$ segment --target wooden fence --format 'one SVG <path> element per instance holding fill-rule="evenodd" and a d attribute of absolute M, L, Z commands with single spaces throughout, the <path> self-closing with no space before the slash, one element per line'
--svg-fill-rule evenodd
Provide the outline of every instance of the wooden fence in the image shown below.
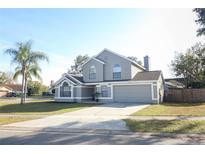
<path fill-rule="evenodd" d="M 167 102 L 205 102 L 205 89 L 169 89 L 165 94 L 164 101 Z"/>

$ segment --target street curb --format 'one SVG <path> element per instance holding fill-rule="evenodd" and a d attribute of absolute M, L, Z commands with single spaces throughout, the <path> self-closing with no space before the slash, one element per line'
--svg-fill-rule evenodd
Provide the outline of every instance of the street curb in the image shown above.
<path fill-rule="evenodd" d="M 21 127 L 10 127 L 0 126 L 0 130 L 7 130 L 22 131 L 37 132 L 41 133 L 45 132 L 56 133 L 63 133 L 67 134 L 74 133 L 78 133 L 95 134 L 100 134 L 117 135 L 137 135 L 150 136 L 163 137 L 176 138 L 180 137 L 185 138 L 183 137 L 193 138 L 191 137 L 204 138 L 205 140 L 205 134 L 199 134 L 193 133 L 195 134 L 189 133 L 169 133 L 159 133 L 141 132 L 133 132 L 125 130 L 115 130 L 97 129 L 74 129 L 56 128 L 44 128 L 44 129 L 36 127 L 35 128 Z"/>

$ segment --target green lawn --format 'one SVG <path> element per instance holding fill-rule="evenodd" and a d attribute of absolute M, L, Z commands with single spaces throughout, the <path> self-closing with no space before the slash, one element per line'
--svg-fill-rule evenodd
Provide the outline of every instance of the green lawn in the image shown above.
<path fill-rule="evenodd" d="M 36 118 L 26 117 L 0 117 L 0 125 L 4 125 L 6 124 L 13 123 L 23 121 L 35 119 Z"/>
<path fill-rule="evenodd" d="M 199 120 L 152 120 L 140 121 L 128 119 L 125 119 L 125 121 L 130 130 L 136 132 L 143 132 L 164 133 L 205 133 L 205 121 Z"/>
<path fill-rule="evenodd" d="M 143 109 L 132 114 L 134 116 L 205 116 L 205 103 L 177 103 L 179 104 L 173 103 L 162 103 L 164 104 L 155 105 L 151 105 Z"/>
<path fill-rule="evenodd" d="M 0 125 L 5 124 L 22 121 L 40 118 L 45 116 L 58 114 L 70 112 L 82 109 L 96 105 L 96 104 L 76 103 L 56 102 L 53 101 L 49 99 L 48 100 L 46 99 L 38 100 L 40 99 L 31 99 L 24 104 L 23 105 L 19 104 L 19 99 L 0 99 Z"/>
<path fill-rule="evenodd" d="M 0 102 L 0 114 L 4 113 L 15 114 L 23 114 L 46 115 L 57 114 L 61 113 L 70 112 L 82 109 L 88 107 L 94 106 L 95 104 L 76 103 L 63 103 L 51 101 L 47 101 L 43 100 L 45 101 L 34 101 L 21 105 L 18 103 L 10 103 L 12 104 L 4 103 Z"/>

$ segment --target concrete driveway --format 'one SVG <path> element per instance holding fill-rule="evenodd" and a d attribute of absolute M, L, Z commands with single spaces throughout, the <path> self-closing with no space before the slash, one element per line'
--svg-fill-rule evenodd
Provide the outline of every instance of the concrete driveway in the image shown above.
<path fill-rule="evenodd" d="M 36 128 L 40 128 L 44 129 L 47 128 L 51 128 L 76 129 L 86 129 L 90 130 L 91 129 L 112 130 L 128 130 L 125 123 L 122 119 L 136 111 L 146 107 L 150 104 L 145 105 L 145 104 L 123 103 L 108 103 L 110 104 L 105 104 L 76 111 L 47 117 L 40 119 L 33 120 L 29 121 L 21 122 L 5 125 L 5 126 L 14 127 L 23 127 Z"/>

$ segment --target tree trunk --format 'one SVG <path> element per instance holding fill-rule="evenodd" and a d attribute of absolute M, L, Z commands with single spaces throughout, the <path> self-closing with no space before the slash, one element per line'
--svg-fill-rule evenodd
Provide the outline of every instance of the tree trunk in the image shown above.
<path fill-rule="evenodd" d="M 25 75 L 25 80 L 24 93 L 24 102 L 26 102 L 27 89 L 27 77 Z"/>
<path fill-rule="evenodd" d="M 21 100 L 20 104 L 23 104 L 24 102 L 24 95 L 25 91 L 24 93 L 25 87 L 25 70 L 23 70 L 22 77 L 22 87 Z"/>

